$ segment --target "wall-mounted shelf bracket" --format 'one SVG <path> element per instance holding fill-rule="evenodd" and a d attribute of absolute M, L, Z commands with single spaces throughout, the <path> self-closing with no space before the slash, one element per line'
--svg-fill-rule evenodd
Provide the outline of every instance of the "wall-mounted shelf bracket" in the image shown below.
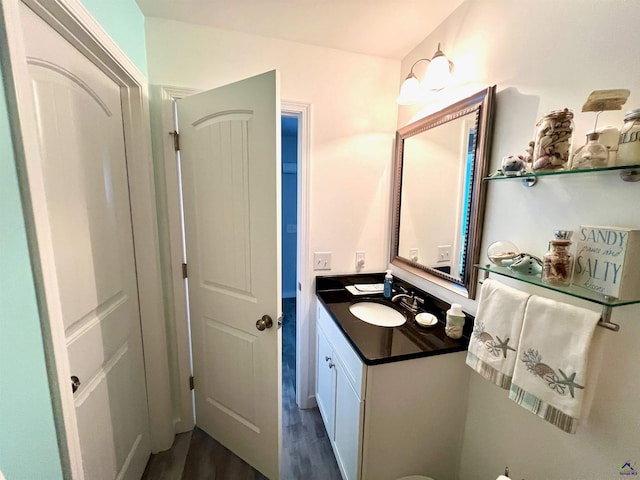
<path fill-rule="evenodd" d="M 610 321 L 611 316 L 613 307 L 605 305 L 602 308 L 602 313 L 600 321 L 598 322 L 598 326 L 617 332 L 619 331 L 620 327 L 619 325 Z"/>
<path fill-rule="evenodd" d="M 624 170 L 620 172 L 620 176 L 623 181 L 630 182 L 636 182 L 640 181 L 640 170 L 636 169 L 627 169 L 629 170 Z"/>

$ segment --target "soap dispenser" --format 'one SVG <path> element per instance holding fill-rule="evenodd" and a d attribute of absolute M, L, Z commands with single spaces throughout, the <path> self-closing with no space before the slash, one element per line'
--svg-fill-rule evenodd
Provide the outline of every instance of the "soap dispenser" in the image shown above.
<path fill-rule="evenodd" d="M 461 309 L 461 305 L 455 303 L 451 304 L 451 308 L 446 312 L 446 319 L 445 334 L 449 337 L 454 339 L 458 339 L 462 336 L 465 320 L 465 316 Z"/>
<path fill-rule="evenodd" d="M 391 299 L 392 293 L 392 285 L 393 279 L 391 270 L 386 270 L 386 274 L 384 280 L 383 297 L 386 299 Z"/>

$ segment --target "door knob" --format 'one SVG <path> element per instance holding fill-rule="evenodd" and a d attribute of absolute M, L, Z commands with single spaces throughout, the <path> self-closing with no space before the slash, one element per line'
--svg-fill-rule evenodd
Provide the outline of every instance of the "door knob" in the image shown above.
<path fill-rule="evenodd" d="M 72 393 L 75 393 L 81 384 L 81 383 L 78 377 L 76 376 L 71 376 L 71 379 Z"/>
<path fill-rule="evenodd" d="M 263 315 L 263 317 L 256 322 L 256 327 L 259 331 L 263 331 L 268 328 L 272 328 L 273 324 L 272 318 L 268 315 Z"/>

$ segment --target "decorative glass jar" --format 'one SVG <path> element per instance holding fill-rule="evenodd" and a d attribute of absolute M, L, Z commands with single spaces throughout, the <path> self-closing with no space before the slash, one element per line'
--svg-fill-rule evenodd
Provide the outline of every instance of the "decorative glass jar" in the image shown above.
<path fill-rule="evenodd" d="M 571 148 L 573 129 L 573 112 L 567 108 L 566 109 L 553 111 L 543 117 L 536 125 L 537 128 L 533 154 L 532 158 L 533 162 L 532 166 L 534 171 L 545 170 L 555 170 L 564 169 L 570 158 L 569 156 Z"/>
<path fill-rule="evenodd" d="M 549 242 L 549 251 L 543 255 L 543 260 L 542 281 L 550 285 L 569 285 L 571 279 L 572 265 L 572 259 L 569 251 L 571 243 L 570 239 L 572 232 L 566 231 L 555 231 L 555 239 Z"/>
<path fill-rule="evenodd" d="M 620 130 L 613 126 L 604 126 L 596 129 L 595 132 L 600 134 L 600 136 L 598 141 L 606 147 L 608 151 L 608 166 L 615 166 L 618 148 L 618 144 L 620 135 Z"/>
<path fill-rule="evenodd" d="M 500 266 L 508 266 L 515 261 L 515 260 L 520 254 L 518 247 L 510 241 L 497 241 L 488 246 L 487 254 L 489 259 L 493 264 Z"/>
<path fill-rule="evenodd" d="M 640 109 L 636 109 L 626 114 L 624 121 L 625 122 L 620 132 L 618 151 L 616 165 L 636 165 L 640 164 Z"/>
<path fill-rule="evenodd" d="M 606 167 L 608 165 L 609 153 L 606 147 L 601 143 L 599 141 L 600 134 L 594 132 L 587 135 L 587 143 L 578 149 L 573 156 L 571 164 L 571 170 L 582 169 L 586 169 Z"/>

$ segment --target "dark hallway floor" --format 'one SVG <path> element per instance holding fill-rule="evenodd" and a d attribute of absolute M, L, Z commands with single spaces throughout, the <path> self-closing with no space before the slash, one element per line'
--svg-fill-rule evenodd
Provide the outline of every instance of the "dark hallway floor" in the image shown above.
<path fill-rule="evenodd" d="M 296 333 L 295 298 L 283 299 L 282 352 L 282 397 L 283 409 L 282 416 L 283 448 L 281 460 L 281 480 L 340 480 L 341 476 L 318 409 L 298 410 L 295 400 L 296 358 Z M 266 478 L 196 426 L 194 431 L 177 435 L 173 446 L 170 450 L 151 456 L 142 480 L 262 480 Z"/>

